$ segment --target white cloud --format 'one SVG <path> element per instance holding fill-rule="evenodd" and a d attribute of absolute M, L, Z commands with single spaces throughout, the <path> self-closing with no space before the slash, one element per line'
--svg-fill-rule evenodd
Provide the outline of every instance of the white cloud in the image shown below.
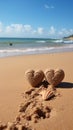
<path fill-rule="evenodd" d="M 69 29 L 63 28 L 59 31 L 58 32 L 58 36 L 67 36 L 73 34 L 73 29 Z"/>
<path fill-rule="evenodd" d="M 3 25 L 1 21 L 0 24 L 0 34 L 3 30 Z"/>
<path fill-rule="evenodd" d="M 31 25 L 26 24 L 25 26 L 24 24 L 24 31 L 29 32 L 33 31 L 32 30 L 32 29 Z"/>
<path fill-rule="evenodd" d="M 23 25 L 21 24 L 11 24 L 10 26 L 6 26 L 6 32 L 10 33 L 15 32 L 19 32 L 17 33 L 22 32 L 23 28 Z"/>
<path fill-rule="evenodd" d="M 0 32 L 1 34 L 2 30 L 0 27 Z"/>
<path fill-rule="evenodd" d="M 28 33 L 29 35 L 31 31 L 32 33 L 32 29 L 31 25 L 27 25 L 26 23 L 26 25 L 20 24 L 12 24 L 10 25 L 5 27 L 5 32 L 8 34 L 14 34 L 15 32 L 15 35 L 19 34 L 23 34 L 21 33 L 25 34 Z"/>
<path fill-rule="evenodd" d="M 7 33 L 11 33 L 12 31 L 12 27 L 10 26 L 6 26 L 5 32 Z"/>
<path fill-rule="evenodd" d="M 49 29 L 45 29 L 44 27 L 40 27 L 34 28 L 29 24 L 16 24 L 4 25 L 1 21 L 0 23 L 0 37 L 43 37 L 54 38 L 58 38 L 71 35 L 72 33 L 73 35 L 73 28 L 69 29 L 63 28 L 58 30 L 58 29 L 53 26 L 49 27 L 50 28 L 46 27 Z"/>
<path fill-rule="evenodd" d="M 33 30 L 32 33 L 32 34 L 36 34 L 37 32 L 37 30 Z"/>
<path fill-rule="evenodd" d="M 47 9 L 54 9 L 54 6 L 52 5 L 48 6 L 50 5 L 46 4 L 43 6 Z"/>
<path fill-rule="evenodd" d="M 33 29 L 32 32 L 33 35 L 40 35 L 38 36 L 45 34 L 44 29 L 43 27 L 38 27 L 37 29 Z"/>
<path fill-rule="evenodd" d="M 41 27 L 40 26 L 37 30 L 37 33 L 41 35 L 42 34 L 44 33 L 44 29 Z"/>
<path fill-rule="evenodd" d="M 70 29 L 70 33 L 72 34 L 73 33 L 73 29 Z"/>
<path fill-rule="evenodd" d="M 31 35 L 34 35 L 36 31 L 35 29 L 35 32 L 31 25 L 27 24 L 11 24 L 7 26 L 5 26 L 4 32 L 7 37 L 7 35 L 12 36 L 10 35 L 14 36 L 18 36 L 27 37 L 31 36 L 34 37 Z"/>
<path fill-rule="evenodd" d="M 55 30 L 54 26 L 51 26 L 49 32 L 50 35 L 54 35 L 56 32 L 56 28 Z"/>
<path fill-rule="evenodd" d="M 21 24 L 11 24 L 11 28 L 17 32 L 21 32 L 23 29 L 23 25 Z"/>

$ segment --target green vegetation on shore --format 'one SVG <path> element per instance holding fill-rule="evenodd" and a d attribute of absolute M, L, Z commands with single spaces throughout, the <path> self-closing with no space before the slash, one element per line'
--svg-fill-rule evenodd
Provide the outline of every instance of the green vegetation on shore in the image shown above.
<path fill-rule="evenodd" d="M 65 40 L 73 40 L 73 34 L 69 36 L 62 38 Z"/>

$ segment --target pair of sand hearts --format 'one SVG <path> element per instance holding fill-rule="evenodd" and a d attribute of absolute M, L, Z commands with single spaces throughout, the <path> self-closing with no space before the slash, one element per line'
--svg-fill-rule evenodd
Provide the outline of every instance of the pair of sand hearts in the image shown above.
<path fill-rule="evenodd" d="M 26 71 L 28 72 L 25 72 L 26 77 L 28 81 L 31 85 L 32 87 L 36 87 L 40 84 L 41 84 L 44 78 L 45 78 L 46 81 L 51 85 L 56 86 L 63 80 L 65 75 L 63 70 L 61 69 L 57 69 L 55 70 L 51 69 L 47 69 L 45 72 L 45 73 L 41 70 L 36 71 L 32 70 Z"/>

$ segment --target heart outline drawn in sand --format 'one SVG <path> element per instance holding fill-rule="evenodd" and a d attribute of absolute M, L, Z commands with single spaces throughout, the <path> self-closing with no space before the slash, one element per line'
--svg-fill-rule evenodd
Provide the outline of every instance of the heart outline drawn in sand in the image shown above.
<path fill-rule="evenodd" d="M 37 87 L 41 82 L 42 84 L 42 82 L 44 78 L 44 72 L 41 70 L 36 71 L 32 70 L 27 70 L 29 71 L 25 72 L 25 75 L 28 81 L 31 85 L 33 87 Z"/>
<path fill-rule="evenodd" d="M 51 69 L 47 69 L 45 72 L 45 77 L 49 84 L 54 85 L 52 86 L 57 86 L 64 78 L 65 74 L 63 70 L 61 69 L 57 69 L 55 70 Z"/>

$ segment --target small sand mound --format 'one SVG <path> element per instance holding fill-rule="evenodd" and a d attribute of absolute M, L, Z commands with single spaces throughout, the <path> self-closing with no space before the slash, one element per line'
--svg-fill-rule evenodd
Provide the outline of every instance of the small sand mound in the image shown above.
<path fill-rule="evenodd" d="M 17 117 L 16 117 L 14 122 L 9 122 L 6 124 L 1 123 L 0 126 L 0 130 L 34 130 L 33 127 L 32 123 L 33 124 L 34 123 L 38 123 L 40 121 L 50 117 L 51 113 L 50 115 L 51 111 L 51 107 L 46 105 L 45 102 L 47 101 L 43 100 L 43 99 L 40 93 L 42 91 L 47 90 L 47 88 L 42 88 L 42 86 L 39 88 L 33 88 L 27 91 L 23 94 L 22 95 L 24 99 L 24 102 L 20 105 L 19 109 L 19 113 L 18 113 Z"/>
<path fill-rule="evenodd" d="M 20 114 L 20 118 L 21 122 L 25 122 L 23 121 L 28 122 L 32 122 L 36 123 L 40 121 L 42 119 L 49 118 L 50 116 L 51 108 L 48 106 L 44 105 L 44 101 L 39 93 L 40 92 L 42 88 L 34 88 L 36 89 L 31 89 L 25 92 L 24 94 L 24 98 L 25 102 L 22 104 L 21 105 L 19 110 Z"/>

